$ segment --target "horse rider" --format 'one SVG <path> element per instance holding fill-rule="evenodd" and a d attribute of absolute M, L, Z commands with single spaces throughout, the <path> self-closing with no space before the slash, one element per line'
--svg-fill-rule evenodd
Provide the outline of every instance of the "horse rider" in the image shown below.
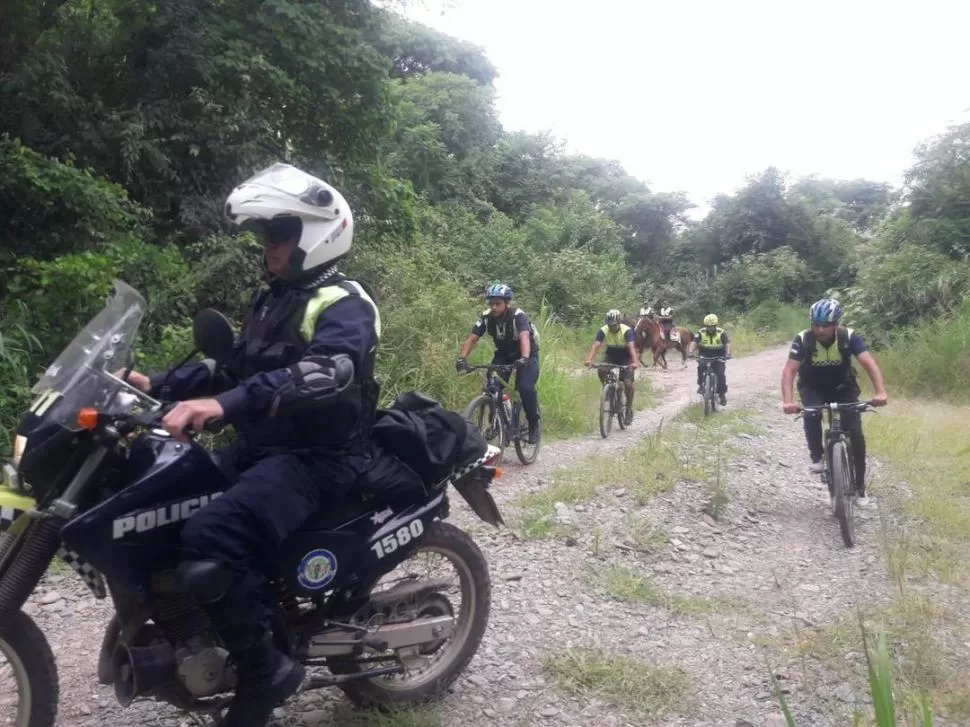
<path fill-rule="evenodd" d="M 672 313 L 672 308 L 669 306 L 660 308 L 659 322 L 663 332 L 665 340 L 670 341 L 671 339 L 671 332 L 674 325 Z"/>

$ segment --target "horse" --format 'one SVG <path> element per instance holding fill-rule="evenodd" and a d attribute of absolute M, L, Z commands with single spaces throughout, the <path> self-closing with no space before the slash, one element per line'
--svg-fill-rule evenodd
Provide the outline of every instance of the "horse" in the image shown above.
<path fill-rule="evenodd" d="M 665 353 L 667 349 L 672 348 L 679 350 L 682 356 L 683 366 L 687 368 L 687 354 L 694 339 L 693 333 L 685 327 L 673 327 L 672 334 L 676 332 L 678 340 L 666 340 L 663 335 L 662 329 L 659 323 L 649 316 L 642 316 L 638 321 L 635 329 L 637 341 L 637 348 L 642 363 L 642 351 L 649 346 L 653 355 L 653 365 L 656 366 L 659 359 L 663 368 L 667 368 Z"/>

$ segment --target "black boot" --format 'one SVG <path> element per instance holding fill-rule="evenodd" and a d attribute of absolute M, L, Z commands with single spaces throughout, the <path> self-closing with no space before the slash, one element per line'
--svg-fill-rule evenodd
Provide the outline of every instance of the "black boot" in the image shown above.
<path fill-rule="evenodd" d="M 528 444 L 534 444 L 538 441 L 539 437 L 539 422 L 537 421 L 529 425 L 528 430 Z"/>
<path fill-rule="evenodd" d="M 252 647 L 232 655 L 237 665 L 238 678 L 236 692 L 225 720 L 221 723 L 221 727 L 265 727 L 275 707 L 297 692 L 302 683 L 305 672 L 304 666 L 275 649 L 271 632 L 266 632 Z"/>

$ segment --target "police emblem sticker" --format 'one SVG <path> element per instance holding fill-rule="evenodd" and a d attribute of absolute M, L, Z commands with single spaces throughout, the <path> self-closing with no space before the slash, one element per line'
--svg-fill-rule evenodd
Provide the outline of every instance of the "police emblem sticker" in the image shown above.
<path fill-rule="evenodd" d="M 317 590 L 325 587 L 332 582 L 336 575 L 338 565 L 336 557 L 331 551 L 324 549 L 316 549 L 307 553 L 302 559 L 298 568 L 298 581 L 301 586 L 310 590 Z"/>

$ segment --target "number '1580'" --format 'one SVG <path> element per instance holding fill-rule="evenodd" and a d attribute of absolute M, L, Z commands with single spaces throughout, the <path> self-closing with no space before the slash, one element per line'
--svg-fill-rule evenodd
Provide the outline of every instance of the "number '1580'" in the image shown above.
<path fill-rule="evenodd" d="M 424 531 L 424 525 L 422 519 L 415 519 L 408 526 L 403 526 L 396 531 L 383 537 L 380 541 L 374 543 L 371 548 L 375 553 L 378 559 L 383 558 L 388 555 L 395 552 L 398 548 L 406 546 L 411 540 L 420 536 Z"/>

